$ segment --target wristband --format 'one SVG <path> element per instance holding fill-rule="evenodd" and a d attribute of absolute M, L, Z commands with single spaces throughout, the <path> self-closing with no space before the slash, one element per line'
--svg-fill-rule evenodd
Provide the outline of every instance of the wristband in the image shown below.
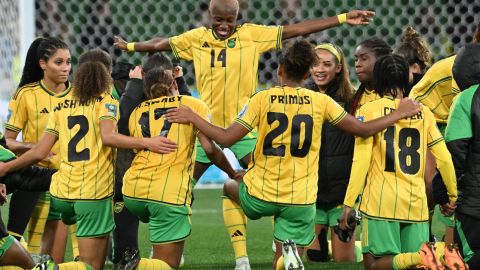
<path fill-rule="evenodd" d="M 337 14 L 337 18 L 339 22 L 339 24 L 341 24 L 346 23 L 347 19 L 347 13 L 343 13 L 338 15 Z"/>
<path fill-rule="evenodd" d="M 128 43 L 127 44 L 127 51 L 130 52 L 134 52 L 135 50 L 135 42 L 130 42 Z"/>

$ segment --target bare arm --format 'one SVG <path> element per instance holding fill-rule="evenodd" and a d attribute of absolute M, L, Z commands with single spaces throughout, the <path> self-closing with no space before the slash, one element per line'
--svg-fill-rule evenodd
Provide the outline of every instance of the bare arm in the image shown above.
<path fill-rule="evenodd" d="M 147 41 L 135 42 L 134 47 L 134 51 L 141 52 L 148 52 L 167 51 L 171 51 L 171 48 L 169 42 L 169 38 L 154 38 Z M 128 51 L 127 46 L 128 42 L 123 39 L 123 38 L 119 36 L 115 36 L 114 46 L 124 51 Z"/>
<path fill-rule="evenodd" d="M 283 40 L 299 36 L 318 32 L 341 24 L 337 16 L 332 17 L 317 19 L 309 20 L 295 24 L 290 25 L 286 25 L 283 27 L 282 38 Z M 376 13 L 372 11 L 360 10 L 353 10 L 347 13 L 347 18 L 346 22 L 350 25 L 359 25 L 368 24 Z"/>
<path fill-rule="evenodd" d="M 35 146 L 35 143 L 17 141 L 17 139 L 19 132 L 10 130 L 9 129 L 5 129 L 5 134 L 4 134 L 8 148 L 13 152 L 16 154 L 22 154 L 29 150 Z"/>
<path fill-rule="evenodd" d="M 57 139 L 57 137 L 51 133 L 45 132 L 42 137 L 38 144 L 37 144 L 31 149 L 16 159 L 13 160 L 6 163 L 1 163 L 0 170 L 0 176 L 4 176 L 7 172 L 15 171 L 20 169 L 34 164 L 40 161 L 46 157 L 55 143 Z"/>
<path fill-rule="evenodd" d="M 197 136 L 206 154 L 210 161 L 222 170 L 227 173 L 230 178 L 233 179 L 235 178 L 235 172 L 228 160 L 221 149 L 209 138 L 202 133 L 200 131 Z"/>
<path fill-rule="evenodd" d="M 403 118 L 412 116 L 420 112 L 421 106 L 418 102 L 408 98 L 401 99 L 401 101 L 399 106 L 397 110 L 385 116 L 364 123 L 356 119 L 356 118 L 349 114 L 338 123 L 337 127 L 356 136 L 367 137 L 371 136 L 388 127 L 392 125 L 397 121 Z"/>
<path fill-rule="evenodd" d="M 231 124 L 228 128 L 224 129 L 214 125 L 210 123 L 191 110 L 191 109 L 185 106 L 181 106 L 180 108 L 176 108 L 168 110 L 164 117 L 170 122 L 183 123 L 191 123 L 197 127 L 201 132 L 218 143 L 224 146 L 228 147 L 238 141 L 242 138 L 250 131 L 243 126 L 235 122 Z"/>
<path fill-rule="evenodd" d="M 105 146 L 115 147 L 127 149 L 147 149 L 154 152 L 162 154 L 169 153 L 175 151 L 177 147 L 176 143 L 173 142 L 167 138 L 158 136 L 151 138 L 136 138 L 123 135 L 117 132 L 116 121 L 106 119 L 100 121 L 100 129 L 101 133 L 102 141 Z"/>

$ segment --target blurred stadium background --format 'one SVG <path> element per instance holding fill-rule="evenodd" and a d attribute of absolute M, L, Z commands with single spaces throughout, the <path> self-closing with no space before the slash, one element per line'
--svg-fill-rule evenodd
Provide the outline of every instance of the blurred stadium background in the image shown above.
<path fill-rule="evenodd" d="M 62 38 L 70 45 L 74 65 L 77 57 L 84 51 L 94 47 L 100 47 L 110 52 L 116 58 L 140 65 L 143 53 L 123 53 L 113 48 L 113 35 L 121 35 L 129 41 L 145 40 L 158 36 L 171 36 L 202 25 L 208 25 L 208 0 L 169 1 L 164 0 L 0 0 L 0 78 L 1 82 L 0 95 L 0 122 L 2 126 L 6 114 L 8 101 L 19 80 L 26 50 L 33 39 L 37 36 L 53 36 Z M 344 50 L 350 66 L 353 82 L 355 78 L 353 70 L 353 54 L 355 45 L 365 38 L 376 36 L 383 38 L 392 46 L 398 44 L 403 28 L 409 24 L 426 37 L 432 49 L 436 61 L 451 54 L 470 41 L 476 22 L 475 14 L 480 14 L 480 1 L 475 0 L 277 0 L 240 0 L 240 22 L 246 21 L 261 24 L 289 24 L 308 19 L 332 16 L 353 9 L 368 9 L 376 11 L 377 15 L 369 26 L 361 27 L 341 26 L 307 37 L 314 42 L 328 41 L 337 44 Z M 267 53 L 260 59 L 259 76 L 259 89 L 275 82 L 276 53 Z M 202 182 L 221 181 L 226 177 L 213 168 L 203 177 Z M 189 85 L 194 89 L 195 83 L 191 63 L 181 62 Z"/>

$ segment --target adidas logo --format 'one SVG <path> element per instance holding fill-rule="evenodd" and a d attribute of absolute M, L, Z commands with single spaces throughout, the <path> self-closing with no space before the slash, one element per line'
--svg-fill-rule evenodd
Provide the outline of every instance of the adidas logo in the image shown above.
<path fill-rule="evenodd" d="M 237 230 L 232 234 L 231 238 L 232 237 L 233 238 L 234 237 L 243 236 L 243 233 L 241 231 Z"/>
<path fill-rule="evenodd" d="M 39 112 L 43 114 L 47 114 L 50 112 L 46 109 L 48 108 L 44 108 Z"/>
<path fill-rule="evenodd" d="M 201 46 L 204 48 L 209 48 L 210 47 L 208 43 L 206 42 Z"/>

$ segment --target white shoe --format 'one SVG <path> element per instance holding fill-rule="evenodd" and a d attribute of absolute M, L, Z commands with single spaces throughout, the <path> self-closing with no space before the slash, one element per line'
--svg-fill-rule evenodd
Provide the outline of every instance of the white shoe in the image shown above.
<path fill-rule="evenodd" d="M 296 245 L 293 240 L 285 240 L 282 245 L 282 253 L 284 262 L 285 270 L 303 270 L 305 269 L 298 253 Z"/>
<path fill-rule="evenodd" d="M 276 253 L 276 244 L 274 239 L 272 242 L 272 249 L 273 253 Z"/>
<path fill-rule="evenodd" d="M 248 257 L 242 257 L 236 260 L 236 265 L 235 270 L 251 270 L 249 263 Z"/>

